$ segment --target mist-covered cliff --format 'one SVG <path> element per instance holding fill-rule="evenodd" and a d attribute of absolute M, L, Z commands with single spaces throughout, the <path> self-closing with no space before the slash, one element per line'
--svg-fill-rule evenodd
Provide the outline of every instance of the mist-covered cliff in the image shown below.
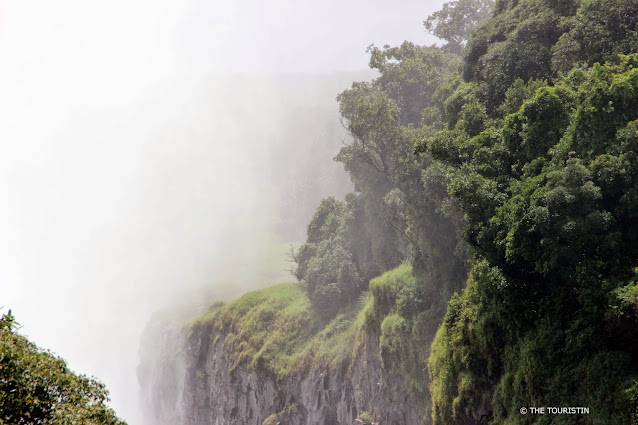
<path fill-rule="evenodd" d="M 233 423 L 347 424 L 356 420 L 395 424 L 638 424 L 638 228 L 638 39 L 636 35 L 638 4 L 635 0 L 547 2 L 542 1 L 452 1 L 425 23 L 448 43 L 444 46 L 420 46 L 407 42 L 397 47 L 370 47 L 370 67 L 380 73 L 375 81 L 355 83 L 338 96 L 341 118 L 352 139 L 335 156 L 348 173 L 355 189 L 341 201 L 329 196 L 320 203 L 308 225 L 305 242 L 291 253 L 293 274 L 300 283 L 253 292 L 228 305 L 212 307 L 191 321 L 150 326 L 139 375 L 150 420 L 192 424 Z M 572 416 L 526 414 L 529 406 L 587 406 Z"/>
<path fill-rule="evenodd" d="M 295 284 L 283 284 L 251 293 L 227 305 L 215 304 L 194 317 L 169 315 L 152 321 L 146 329 L 142 339 L 138 377 L 140 383 L 144 417 L 147 424 L 163 425 L 244 424 L 280 423 L 293 425 L 312 424 L 351 424 L 357 418 L 372 418 L 385 424 L 419 424 L 423 404 L 407 386 L 402 376 L 389 365 L 382 365 L 379 328 L 375 328 L 374 315 L 379 309 L 372 296 L 357 308 L 326 323 L 313 311 L 305 294 Z"/>

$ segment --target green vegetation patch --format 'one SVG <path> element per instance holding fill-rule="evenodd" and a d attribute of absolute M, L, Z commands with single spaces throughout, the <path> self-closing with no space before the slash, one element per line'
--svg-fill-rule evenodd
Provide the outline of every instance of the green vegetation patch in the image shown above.
<path fill-rule="evenodd" d="M 414 400 L 418 400 L 423 420 L 430 416 L 430 398 L 428 394 L 429 377 L 427 373 L 427 360 L 429 347 L 444 311 L 442 307 L 437 307 L 433 294 L 425 290 L 427 286 L 414 275 L 412 267 L 408 262 L 371 280 L 369 294 L 361 311 L 360 318 L 364 332 L 379 335 L 380 352 L 384 372 L 391 372 L 397 374 L 403 378 Z"/>
<path fill-rule="evenodd" d="M 41 349 L 17 332 L 17 324 L 10 311 L 0 318 L 0 424 L 31 424 L 76 425 L 84 424 L 101 425 L 125 425 L 106 404 L 108 400 L 108 391 L 104 385 L 95 379 L 75 374 L 69 370 L 64 360 L 47 351 Z"/>
<path fill-rule="evenodd" d="M 288 378 L 309 367 L 347 368 L 352 358 L 354 348 L 352 343 L 357 328 L 355 319 L 358 313 L 358 305 L 352 306 L 339 312 L 333 319 L 327 322 L 315 311 L 305 293 L 298 284 L 286 283 L 249 293 L 235 301 L 223 306 L 218 304 L 192 323 L 194 332 L 203 326 L 212 326 L 215 338 L 223 332 L 226 336 L 224 347 L 229 356 L 231 370 L 243 364 L 256 371 L 282 379 Z"/>
<path fill-rule="evenodd" d="M 212 330 L 212 339 L 225 334 L 224 348 L 228 354 L 231 369 L 245 366 L 262 374 L 280 379 L 287 379 L 312 368 L 325 368 L 348 372 L 356 353 L 364 346 L 369 336 L 379 339 L 383 372 L 400 376 L 404 379 L 413 397 L 421 406 L 423 417 L 429 417 L 428 377 L 426 367 L 429 344 L 442 316 L 440 311 L 429 307 L 432 303 L 422 299 L 429 295 L 417 289 L 423 286 L 414 275 L 410 264 L 406 263 L 372 280 L 369 291 L 361 296 L 359 301 L 341 309 L 334 318 L 327 320 L 313 306 L 300 284 L 285 283 L 249 293 L 237 300 L 226 305 L 214 304 L 211 309 L 190 323 L 193 332 L 199 332 L 206 327 Z"/>
<path fill-rule="evenodd" d="M 512 330 L 514 324 L 505 320 L 483 299 L 485 287 L 498 284 L 500 273 L 483 262 L 474 267 L 467 289 L 450 301 L 448 313 L 433 343 L 428 367 L 432 375 L 431 391 L 433 403 L 433 419 L 435 424 L 466 424 L 469 418 L 477 422 L 491 419 L 493 424 L 530 424 L 533 417 L 519 414 L 521 406 L 584 406 L 590 408 L 590 414 L 584 417 L 559 418 L 561 423 L 606 424 L 635 424 L 632 413 L 638 399 L 636 374 L 632 372 L 631 357 L 621 349 L 605 344 L 605 324 L 586 311 L 581 311 L 568 320 L 544 319 L 535 327 L 524 332 Z M 546 416 L 536 423 L 559 423 Z"/>
<path fill-rule="evenodd" d="M 592 410 L 588 416 L 570 419 L 579 423 L 636 424 L 636 352 L 636 271 L 638 248 L 636 235 L 638 164 L 635 147 L 638 139 L 638 55 L 620 56 L 615 62 L 574 70 L 551 86 L 540 85 L 533 92 L 520 83 L 508 92 L 514 98 L 527 91 L 528 96 L 517 110 L 475 136 L 464 131 L 455 134 L 459 146 L 440 158 L 450 164 L 451 192 L 461 201 L 467 223 L 466 234 L 476 253 L 467 289 L 449 302 L 447 315 L 433 345 L 430 363 L 435 424 L 450 424 L 493 419 L 493 423 L 522 424 L 532 422 L 518 411 L 523 406 L 586 406 Z M 475 146 L 459 166 L 448 160 L 462 147 Z M 429 145 L 444 148 L 442 136 Z M 513 110 L 518 101 L 502 109 Z"/>

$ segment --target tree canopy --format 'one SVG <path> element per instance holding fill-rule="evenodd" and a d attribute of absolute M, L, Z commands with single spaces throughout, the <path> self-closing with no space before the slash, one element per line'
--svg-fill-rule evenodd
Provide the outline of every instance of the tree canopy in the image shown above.
<path fill-rule="evenodd" d="M 425 28 L 431 33 L 447 42 L 446 48 L 455 53 L 461 53 L 472 34 L 480 25 L 480 24 L 490 16 L 494 4 L 494 0 L 456 0 L 444 4 L 442 9 L 429 16 L 424 22 Z"/>
<path fill-rule="evenodd" d="M 380 74 L 373 82 L 356 83 L 338 97 L 343 121 L 354 140 L 336 156 L 350 175 L 357 193 L 343 204 L 331 199 L 320 206 L 302 251 L 308 263 L 331 265 L 326 270 L 358 270 L 344 280 L 332 275 L 329 282 L 356 282 L 357 289 L 341 306 L 352 303 L 374 275 L 410 261 L 412 281 L 399 298 L 413 309 L 398 309 L 385 328 L 410 341 L 401 345 L 405 358 L 420 359 L 418 349 L 427 352 L 434 424 L 500 423 L 527 424 L 535 418 L 519 414 L 521 405 L 589 406 L 593 413 L 572 423 L 638 424 L 638 200 L 638 1 L 634 0 L 498 0 L 494 5 L 478 0 L 450 2 L 425 21 L 426 28 L 448 42 L 444 48 L 419 46 L 407 42 L 398 47 L 370 47 L 370 66 Z M 343 224 L 327 226 L 320 218 L 326 209 L 343 223 L 357 223 L 357 237 Z M 308 273 L 297 275 L 313 291 L 330 286 Z M 424 322 L 441 324 L 431 347 Z M 339 243 L 323 251 L 315 247 L 328 239 Z M 365 256 L 355 255 L 354 245 L 370 247 Z M 320 239 L 315 239 L 315 228 L 323 228 Z"/>
<path fill-rule="evenodd" d="M 17 332 L 18 325 L 10 311 L 0 317 L 0 424 L 22 425 L 37 424 L 68 425 L 125 425 L 107 405 L 108 399 L 108 392 L 104 385 L 95 379 L 75 374 L 69 370 L 64 360 L 47 351 L 42 350 Z"/>

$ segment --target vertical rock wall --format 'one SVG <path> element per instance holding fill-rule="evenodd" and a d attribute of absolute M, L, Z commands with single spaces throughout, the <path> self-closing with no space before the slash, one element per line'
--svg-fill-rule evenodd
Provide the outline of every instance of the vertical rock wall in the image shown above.
<path fill-rule="evenodd" d="M 326 370 L 318 368 L 308 370 L 293 378 L 280 382 L 242 366 L 231 371 L 224 345 L 226 335 L 217 333 L 208 326 L 203 326 L 194 331 L 173 325 L 167 320 L 150 323 L 142 337 L 138 375 L 146 425 L 260 425 L 273 413 L 281 425 L 311 425 L 352 424 L 357 416 L 363 412 L 374 413 L 381 425 L 415 425 L 420 423 L 416 406 L 400 378 L 382 373 L 379 355 L 378 337 L 370 335 L 348 370 Z"/>

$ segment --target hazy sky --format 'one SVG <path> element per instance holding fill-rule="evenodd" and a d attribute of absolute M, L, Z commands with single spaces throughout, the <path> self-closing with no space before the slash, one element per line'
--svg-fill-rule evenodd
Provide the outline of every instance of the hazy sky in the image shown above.
<path fill-rule="evenodd" d="M 236 93 L 215 75 L 293 72 L 320 73 L 360 70 L 367 68 L 366 48 L 370 43 L 396 45 L 407 39 L 423 45 L 435 41 L 424 33 L 422 21 L 444 2 L 359 0 L 351 1 L 248 0 L 172 1 L 92 1 L 0 0 L 0 306 L 13 309 L 27 336 L 67 359 L 72 369 L 101 378 L 111 390 L 114 408 L 132 425 L 138 424 L 136 374 L 138 336 L 152 311 L 186 290 L 211 282 L 241 278 L 219 274 L 233 264 L 234 274 L 252 275 L 241 267 L 260 255 L 271 215 L 267 189 L 256 187 L 265 153 L 258 134 L 278 129 L 276 87 L 256 94 Z"/>

